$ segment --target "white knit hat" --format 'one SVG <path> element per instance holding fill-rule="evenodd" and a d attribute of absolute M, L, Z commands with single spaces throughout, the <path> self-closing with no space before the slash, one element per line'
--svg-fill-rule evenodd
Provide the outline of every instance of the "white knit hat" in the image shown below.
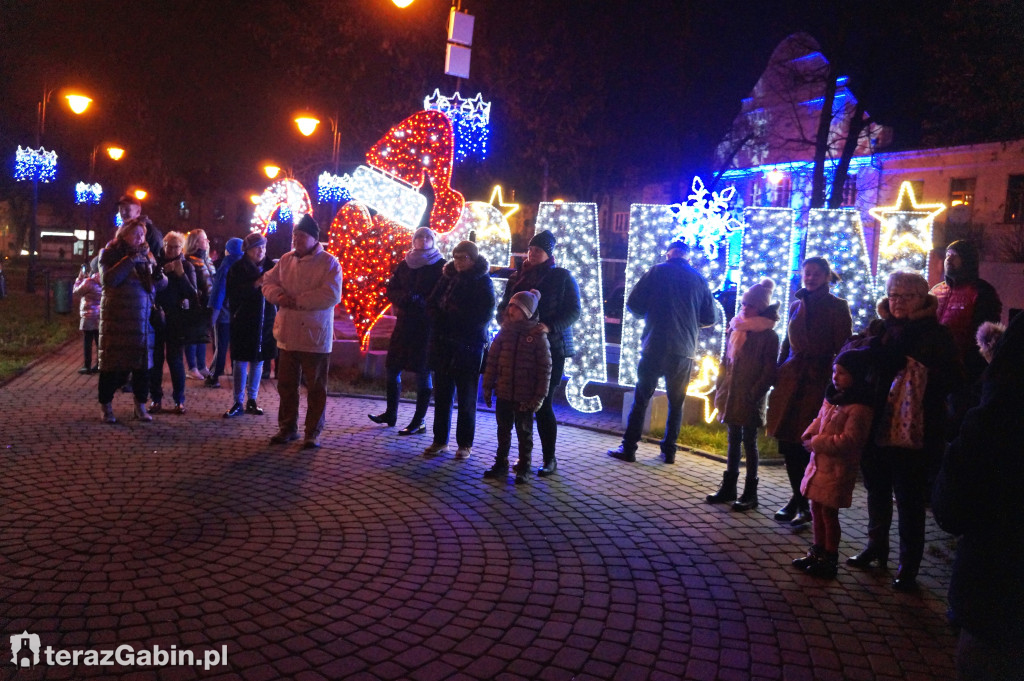
<path fill-rule="evenodd" d="M 761 282 L 750 287 L 742 297 L 742 303 L 754 306 L 759 313 L 764 311 L 771 305 L 772 293 L 775 287 L 774 281 L 769 278 L 765 278 Z"/>
<path fill-rule="evenodd" d="M 521 309 L 525 315 L 527 319 L 532 318 L 536 312 L 539 301 L 541 296 L 540 292 L 535 289 L 518 292 L 511 297 L 509 305 L 515 305 Z"/>

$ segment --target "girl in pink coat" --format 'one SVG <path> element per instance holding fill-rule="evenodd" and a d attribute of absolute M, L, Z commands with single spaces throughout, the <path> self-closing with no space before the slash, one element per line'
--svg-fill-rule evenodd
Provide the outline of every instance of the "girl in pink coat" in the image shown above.
<path fill-rule="evenodd" d="M 862 451 L 868 440 L 872 423 L 871 390 L 867 379 L 870 367 L 867 350 L 849 350 L 839 354 L 834 361 L 832 383 L 828 388 L 818 415 L 802 435 L 803 445 L 812 453 L 801 484 L 801 492 L 810 500 L 813 529 L 813 544 L 805 557 L 794 560 L 793 565 L 809 575 L 830 579 L 837 575 L 839 541 L 841 536 L 839 509 L 850 507 Z"/>

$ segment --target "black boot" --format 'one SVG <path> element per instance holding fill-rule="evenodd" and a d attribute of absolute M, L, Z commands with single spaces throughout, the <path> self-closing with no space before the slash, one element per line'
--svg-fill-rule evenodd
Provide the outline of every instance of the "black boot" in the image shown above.
<path fill-rule="evenodd" d="M 838 570 L 838 552 L 825 552 L 819 559 L 805 568 L 804 572 L 811 576 L 826 579 L 833 579 L 837 576 Z"/>
<path fill-rule="evenodd" d="M 744 490 L 738 501 L 732 503 L 732 510 L 745 512 L 758 507 L 758 502 L 757 490 L 759 478 L 755 477 L 746 479 Z"/>
<path fill-rule="evenodd" d="M 867 547 L 858 554 L 849 557 L 846 561 L 847 564 L 858 568 L 865 568 L 870 567 L 873 563 L 877 563 L 880 567 L 885 568 L 889 551 L 888 546 L 883 547 L 875 544 L 869 543 Z"/>
<path fill-rule="evenodd" d="M 549 455 L 544 455 L 543 466 L 538 471 L 538 475 L 541 477 L 546 477 L 554 474 L 557 470 L 557 462 L 554 454 Z"/>
<path fill-rule="evenodd" d="M 370 420 L 379 424 L 385 424 L 390 427 L 392 427 L 396 424 L 397 418 L 397 414 L 386 411 L 378 415 L 370 414 L 367 415 Z"/>
<path fill-rule="evenodd" d="M 776 521 L 783 522 L 791 522 L 796 515 L 799 508 L 799 504 L 800 500 L 798 496 L 793 496 L 787 503 L 787 504 L 776 512 L 773 517 Z"/>
<path fill-rule="evenodd" d="M 790 525 L 794 527 L 800 527 L 812 522 L 812 518 L 809 506 L 809 501 L 805 498 L 801 497 L 798 507 L 798 511 L 791 522 Z"/>
<path fill-rule="evenodd" d="M 726 471 L 723 475 L 723 479 L 719 489 L 716 493 L 706 496 L 707 503 L 728 503 L 736 500 L 737 496 L 737 484 L 739 472 L 732 472 Z"/>
<path fill-rule="evenodd" d="M 424 433 L 426 429 L 424 421 L 429 403 L 432 390 L 428 389 L 425 391 L 417 393 L 417 401 L 414 415 L 409 425 L 397 432 L 401 436 Z"/>
<path fill-rule="evenodd" d="M 509 464 L 507 456 L 501 456 L 500 454 L 496 456 L 494 465 L 483 473 L 483 477 L 487 479 L 495 479 L 507 477 L 509 472 Z"/>
<path fill-rule="evenodd" d="M 804 571 L 811 565 L 820 560 L 824 553 L 823 547 L 815 544 L 810 547 L 806 556 L 793 560 L 792 565 L 800 571 Z"/>

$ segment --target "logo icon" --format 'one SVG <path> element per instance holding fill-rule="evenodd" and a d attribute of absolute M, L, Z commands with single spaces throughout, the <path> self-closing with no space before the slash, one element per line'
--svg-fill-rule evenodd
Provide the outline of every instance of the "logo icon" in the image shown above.
<path fill-rule="evenodd" d="M 29 634 L 26 630 L 21 634 L 15 634 L 10 637 L 12 653 L 12 661 L 16 666 L 27 668 L 40 663 L 40 652 L 41 644 L 40 637 L 35 634 Z"/>

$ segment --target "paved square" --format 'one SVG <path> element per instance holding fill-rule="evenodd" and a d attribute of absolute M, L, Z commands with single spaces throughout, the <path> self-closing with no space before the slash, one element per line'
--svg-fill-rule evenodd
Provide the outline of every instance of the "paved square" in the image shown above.
<path fill-rule="evenodd" d="M 466 461 L 418 456 L 431 436 L 400 437 L 365 418 L 382 407 L 378 399 L 331 397 L 322 450 L 267 444 L 276 427 L 277 392 L 273 381 L 264 381 L 260 401 L 268 415 L 221 419 L 231 402 L 228 377 L 219 391 L 188 382 L 187 415 L 159 414 L 150 425 L 129 420 L 131 395 L 119 393 L 114 401 L 118 425 L 100 423 L 95 376 L 78 376 L 80 345 L 76 340 L 0 389 L 0 659 L 0 678 L 268 679 L 547 679 L 746 679 L 827 680 L 952 679 L 954 636 L 945 619 L 951 539 L 930 522 L 920 594 L 900 595 L 889 587 L 890 572 L 841 569 L 838 580 L 825 583 L 795 572 L 788 563 L 807 548 L 810 533 L 778 525 L 769 517 L 788 497 L 781 468 L 762 467 L 761 508 L 744 515 L 702 502 L 720 479 L 723 463 L 683 453 L 672 467 L 659 462 L 657 446 L 641 445 L 638 464 L 623 464 L 603 454 L 619 437 L 566 425 L 559 430 L 559 475 L 524 486 L 482 480 L 495 446 L 493 413 L 479 412 L 474 456 Z M 7 637 L 26 630 L 56 649 L 108 649 L 120 645 L 205 650 L 227 645 L 228 663 L 206 671 L 198 667 L 66 667 L 42 665 L 16 672 L 7 652 Z M 844 557 L 860 548 L 866 527 L 863 487 L 857 487 L 854 508 L 842 512 Z M 413 405 L 402 403 L 400 421 L 410 418 Z"/>

